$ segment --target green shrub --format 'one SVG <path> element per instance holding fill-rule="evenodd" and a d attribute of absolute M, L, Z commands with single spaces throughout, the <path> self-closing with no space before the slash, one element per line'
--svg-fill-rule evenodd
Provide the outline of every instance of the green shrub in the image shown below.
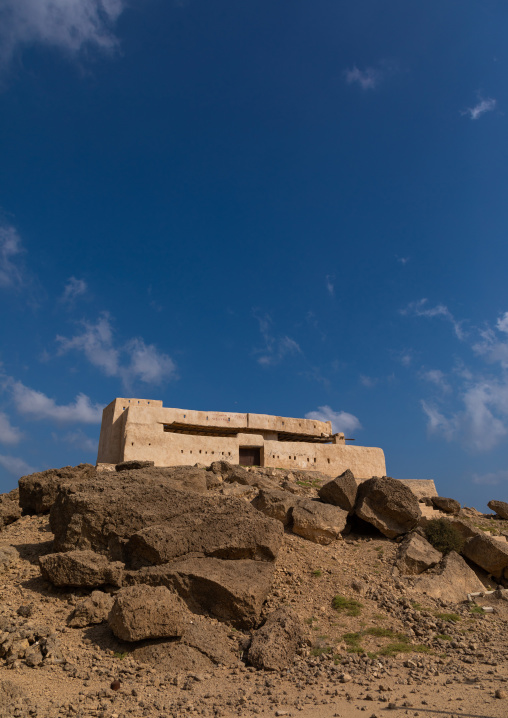
<path fill-rule="evenodd" d="M 446 555 L 451 551 L 461 552 L 464 544 L 464 540 L 461 534 L 456 527 L 451 524 L 447 519 L 441 518 L 437 519 L 433 519 L 426 524 L 425 529 L 426 537 L 430 544 L 437 550 Z"/>
<path fill-rule="evenodd" d="M 354 599 L 349 599 L 345 597 L 340 595 L 336 595 L 332 600 L 332 604 L 333 608 L 339 612 L 346 612 L 350 616 L 357 616 L 360 614 L 363 604 L 362 604 Z"/>

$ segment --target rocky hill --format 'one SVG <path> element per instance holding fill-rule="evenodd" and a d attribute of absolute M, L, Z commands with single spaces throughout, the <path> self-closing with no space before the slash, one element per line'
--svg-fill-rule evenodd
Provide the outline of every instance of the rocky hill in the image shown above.
<path fill-rule="evenodd" d="M 113 472 L 98 472 L 90 464 L 53 470 L 21 478 L 18 489 L 0 499 L 0 716 L 81 717 L 292 715 L 352 718 L 366 712 L 369 718 L 387 710 L 394 716 L 470 716 L 502 718 L 508 715 L 508 542 L 508 504 L 491 501 L 492 514 L 484 515 L 443 496 L 418 499 L 404 484 L 388 477 L 373 478 L 358 486 L 350 471 L 333 480 L 318 473 L 239 467 L 220 462 L 204 466 L 159 468 L 132 461 Z"/>

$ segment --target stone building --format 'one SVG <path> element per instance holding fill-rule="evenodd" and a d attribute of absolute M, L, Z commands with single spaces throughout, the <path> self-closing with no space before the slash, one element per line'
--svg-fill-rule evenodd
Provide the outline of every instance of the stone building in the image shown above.
<path fill-rule="evenodd" d="M 217 460 L 225 460 L 233 464 L 252 465 L 289 469 L 314 470 L 335 476 L 349 468 L 358 479 L 386 475 L 385 457 L 382 449 L 346 444 L 344 434 L 333 434 L 330 422 L 247 413 L 207 412 L 163 407 L 161 400 L 129 399 L 117 398 L 103 410 L 97 464 L 114 464 L 133 459 L 154 461 L 156 466 L 191 465 L 197 463 L 208 464 Z"/>

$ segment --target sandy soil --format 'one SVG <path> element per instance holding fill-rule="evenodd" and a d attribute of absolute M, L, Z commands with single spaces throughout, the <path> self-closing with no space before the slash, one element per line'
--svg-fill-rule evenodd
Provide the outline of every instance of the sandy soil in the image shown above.
<path fill-rule="evenodd" d="M 23 661 L 0 658 L 0 716 L 33 716 L 43 718 L 62 716 L 123 718 L 145 716 L 285 716 L 320 717 L 392 716 L 508 718 L 508 601 L 480 600 L 496 609 L 491 615 L 471 611 L 471 604 L 448 605 L 423 596 L 414 598 L 407 582 L 391 576 L 397 544 L 378 535 L 352 536 L 324 547 L 287 533 L 277 564 L 276 580 L 265 608 L 266 614 L 284 602 L 295 608 L 306 628 L 308 641 L 289 670 L 278 673 L 259 672 L 239 661 L 235 669 L 216 665 L 210 670 L 180 671 L 177 666 L 140 664 L 131 657 L 130 646 L 117 642 L 106 624 L 80 629 L 66 627 L 66 619 L 85 592 L 56 589 L 40 577 L 38 556 L 50 550 L 52 537 L 46 516 L 25 517 L 6 527 L 0 535 L 0 546 L 15 546 L 20 559 L 0 574 L 0 634 L 9 628 L 19 633 L 42 625 L 55 632 L 65 660 L 32 668 Z M 331 602 L 337 594 L 360 604 L 347 603 L 345 610 L 335 610 Z M 116 678 L 120 681 L 119 691 L 109 687 Z M 12 693 L 21 688 L 18 700 Z"/>

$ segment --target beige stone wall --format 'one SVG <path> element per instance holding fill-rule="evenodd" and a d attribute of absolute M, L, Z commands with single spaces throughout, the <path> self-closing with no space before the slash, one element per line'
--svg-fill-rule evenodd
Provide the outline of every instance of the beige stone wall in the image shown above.
<path fill-rule="evenodd" d="M 265 441 L 265 466 L 277 467 L 287 469 L 314 470 L 333 476 L 339 475 L 349 468 L 357 478 L 369 478 L 373 476 L 382 476 L 386 474 L 386 469 L 384 453 L 381 448 L 352 446 L 344 443 L 338 444 L 325 444 L 298 442 Z"/>
<path fill-rule="evenodd" d="M 255 414 L 237 414 L 214 412 L 202 412 L 162 407 L 162 401 L 129 399 L 117 399 L 104 409 L 97 463 L 113 464 L 132 459 L 151 460 L 158 466 L 187 465 L 197 463 L 208 464 L 215 460 L 223 459 L 238 465 L 240 447 L 259 447 L 261 451 L 261 462 L 264 466 L 319 471 L 334 477 L 349 468 L 357 478 L 386 475 L 384 452 L 378 448 L 346 445 L 344 440 L 328 444 L 301 441 L 289 442 L 276 440 L 279 432 L 319 436 L 331 434 L 331 423 Z M 217 428 L 239 429 L 230 437 L 217 437 L 165 432 L 163 426 L 174 423 Z"/>

